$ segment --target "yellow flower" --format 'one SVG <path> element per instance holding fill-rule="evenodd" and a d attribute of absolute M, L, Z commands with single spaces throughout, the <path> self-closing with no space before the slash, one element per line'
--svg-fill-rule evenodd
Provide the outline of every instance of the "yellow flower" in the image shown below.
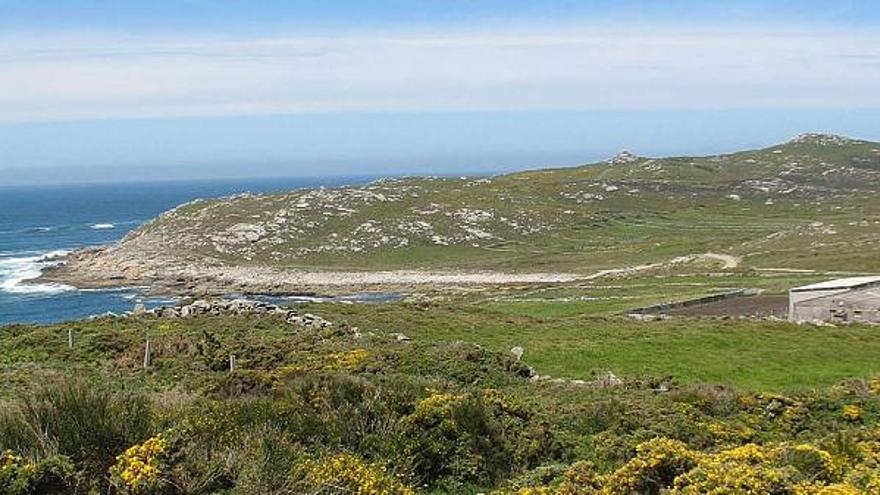
<path fill-rule="evenodd" d="M 880 377 L 876 377 L 871 379 L 868 383 L 869 390 L 873 393 L 877 395 L 880 395 Z"/>
<path fill-rule="evenodd" d="M 383 465 L 373 463 L 369 464 L 353 454 L 344 453 L 325 458 L 319 461 L 309 460 L 300 463 L 297 467 L 304 475 L 305 481 L 317 489 L 331 493 L 341 493 L 363 495 L 414 495 L 414 491 L 395 476 L 387 472 L 387 468 Z"/>
<path fill-rule="evenodd" d="M 116 462 L 110 469 L 110 477 L 123 493 L 139 494 L 144 493 L 149 493 L 159 485 L 161 472 L 160 468 L 168 447 L 168 441 L 160 435 L 151 438 L 142 443 L 130 447 L 122 454 L 116 457 Z"/>
<path fill-rule="evenodd" d="M 842 417 L 848 421 L 855 422 L 860 420 L 862 411 L 859 405 L 854 404 L 851 404 L 843 406 L 842 413 Z"/>

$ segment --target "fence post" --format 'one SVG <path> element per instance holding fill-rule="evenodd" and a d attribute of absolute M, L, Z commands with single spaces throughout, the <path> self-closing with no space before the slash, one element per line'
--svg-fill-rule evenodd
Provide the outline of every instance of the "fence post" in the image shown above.
<path fill-rule="evenodd" d="M 144 354 L 144 359 L 143 363 L 144 369 L 148 369 L 152 364 L 152 354 L 151 356 L 152 350 L 151 343 L 150 339 L 146 339 Z"/>
<path fill-rule="evenodd" d="M 230 373 L 235 371 L 236 363 L 236 357 L 234 354 L 230 354 L 229 359 L 229 369 Z"/>
<path fill-rule="evenodd" d="M 72 349 L 74 344 L 73 337 L 73 331 L 72 329 L 68 329 L 67 342 L 69 350 L 70 349 Z"/>

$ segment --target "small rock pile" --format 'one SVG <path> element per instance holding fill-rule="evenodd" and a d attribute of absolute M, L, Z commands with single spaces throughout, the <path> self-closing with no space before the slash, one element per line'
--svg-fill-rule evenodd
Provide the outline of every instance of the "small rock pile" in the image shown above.
<path fill-rule="evenodd" d="M 613 165 L 624 164 L 632 163 L 640 160 L 640 157 L 626 150 L 623 150 L 615 156 L 606 162 Z"/>
<path fill-rule="evenodd" d="M 616 388 L 624 386 L 624 381 L 616 376 L 613 372 L 609 371 L 601 374 L 591 381 L 579 380 L 580 379 L 571 380 L 560 378 L 555 378 L 548 375 L 539 375 L 532 367 L 528 368 L 529 376 L 529 380 L 533 382 L 544 382 L 561 385 L 569 384 L 576 386 L 589 386 L 602 389 L 611 388 Z M 509 351 L 516 362 L 521 362 L 524 352 L 524 348 L 520 346 L 515 346 Z"/>
<path fill-rule="evenodd" d="M 200 299 L 186 305 L 174 306 L 162 306 L 149 310 L 140 309 L 134 314 L 151 314 L 161 318 L 187 318 L 206 315 L 215 316 L 227 315 L 236 316 L 261 315 L 281 315 L 287 323 L 308 327 L 314 327 L 323 328 L 332 326 L 332 323 L 320 317 L 307 313 L 300 315 L 296 309 L 284 308 L 266 302 L 243 299 L 209 301 Z"/>

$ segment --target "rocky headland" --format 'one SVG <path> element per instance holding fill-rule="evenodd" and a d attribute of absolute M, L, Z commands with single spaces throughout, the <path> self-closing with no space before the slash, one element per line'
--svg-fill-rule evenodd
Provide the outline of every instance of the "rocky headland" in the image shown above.
<path fill-rule="evenodd" d="M 772 148 L 703 157 L 646 158 L 625 151 L 609 161 L 580 167 L 540 170 L 482 178 L 408 178 L 383 180 L 356 187 L 308 189 L 265 195 L 244 194 L 225 198 L 193 201 L 173 209 L 134 231 L 115 245 L 74 251 L 62 264 L 46 270 L 39 282 L 56 282 L 81 287 L 149 286 L 153 292 L 178 294 L 263 293 L 311 293 L 337 294 L 363 290 L 415 292 L 508 285 L 572 282 L 599 273 L 625 273 L 628 267 L 681 270 L 694 263 L 717 263 L 720 271 L 740 266 L 880 270 L 877 262 L 864 263 L 867 255 L 880 249 L 880 200 L 880 144 L 831 135 L 807 134 Z M 812 258 L 788 256 L 784 253 L 812 251 Z M 860 250 L 841 250 L 842 245 L 858 245 Z"/>

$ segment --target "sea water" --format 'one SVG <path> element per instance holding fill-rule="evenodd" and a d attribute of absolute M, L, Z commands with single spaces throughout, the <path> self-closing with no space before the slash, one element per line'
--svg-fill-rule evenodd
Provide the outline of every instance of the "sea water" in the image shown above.
<path fill-rule="evenodd" d="M 53 322 L 85 317 L 111 311 L 117 313 L 132 309 L 135 302 L 144 302 L 148 307 L 170 302 L 166 299 L 147 297 L 142 288 L 130 287 L 96 290 L 82 290 L 58 284 L 33 284 L 26 281 L 36 278 L 42 269 L 58 262 L 58 256 L 78 248 L 108 244 L 118 241 L 128 232 L 176 205 L 198 198 L 207 198 L 246 192 L 274 192 L 305 187 L 334 186 L 367 182 L 369 177 L 334 177 L 330 178 L 301 178 L 162 182 L 107 184 L 0 187 L 0 324 L 20 322 Z"/>

